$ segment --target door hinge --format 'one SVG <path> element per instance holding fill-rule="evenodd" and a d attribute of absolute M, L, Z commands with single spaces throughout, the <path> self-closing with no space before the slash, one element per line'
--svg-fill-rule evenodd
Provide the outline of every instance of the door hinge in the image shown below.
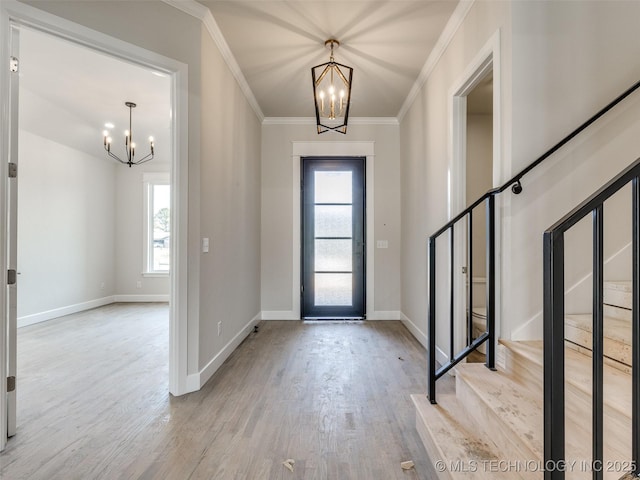
<path fill-rule="evenodd" d="M 304 285 L 301 285 L 300 289 L 301 295 L 304 293 Z"/>
<path fill-rule="evenodd" d="M 17 279 L 16 277 L 17 275 L 16 270 L 12 269 L 9 269 L 8 272 L 7 279 L 7 283 L 8 285 L 12 285 L 16 284 Z"/>
<path fill-rule="evenodd" d="M 462 274 L 467 274 L 467 268 L 468 267 L 464 266 L 462 268 Z"/>
<path fill-rule="evenodd" d="M 14 376 L 11 376 L 7 377 L 7 392 L 11 392 L 15 391 L 16 387 L 16 377 Z"/>
<path fill-rule="evenodd" d="M 10 63 L 9 68 L 10 66 L 10 72 L 14 73 L 18 72 L 19 62 L 18 58 L 14 57 L 10 57 Z"/>
<path fill-rule="evenodd" d="M 18 168 L 17 164 L 12 162 L 11 161 L 8 165 L 8 174 L 9 178 L 17 178 Z"/>

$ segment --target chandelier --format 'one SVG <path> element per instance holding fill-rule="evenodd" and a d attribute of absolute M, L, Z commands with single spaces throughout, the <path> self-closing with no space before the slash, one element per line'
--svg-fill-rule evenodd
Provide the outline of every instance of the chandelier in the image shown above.
<path fill-rule="evenodd" d="M 325 41 L 325 47 L 330 48 L 331 52 L 329 62 L 316 66 L 311 69 L 313 85 L 317 130 L 319 134 L 332 130 L 346 135 L 350 104 L 353 68 L 334 62 L 334 49 L 340 45 L 339 41 L 332 38 Z"/>
<path fill-rule="evenodd" d="M 129 166 L 138 165 L 148 162 L 154 158 L 154 141 L 153 137 L 149 137 L 150 149 L 150 153 L 138 160 L 135 160 L 135 153 L 136 145 L 133 140 L 132 121 L 132 109 L 136 107 L 136 104 L 132 102 L 125 102 L 125 106 L 129 107 L 129 130 L 124 131 L 125 137 L 125 151 L 126 155 L 125 160 L 123 160 L 111 152 L 111 147 L 112 139 L 109 135 L 109 131 L 105 130 L 103 133 L 103 140 L 104 148 L 110 157 L 121 163 Z"/>

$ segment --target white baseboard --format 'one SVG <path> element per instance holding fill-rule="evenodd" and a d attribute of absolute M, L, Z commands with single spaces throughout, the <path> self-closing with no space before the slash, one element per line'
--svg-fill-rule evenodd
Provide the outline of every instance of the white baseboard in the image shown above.
<path fill-rule="evenodd" d="M 261 311 L 261 320 L 300 320 L 300 316 L 292 311 Z M 399 320 L 401 317 L 401 311 L 376 311 L 367 315 L 367 320 Z"/>
<path fill-rule="evenodd" d="M 253 331 L 254 327 L 260 320 L 261 315 L 259 312 L 255 317 L 248 322 L 224 347 L 218 354 L 214 356 L 204 368 L 198 374 L 187 375 L 187 391 L 193 391 L 201 389 L 204 385 L 214 374 L 231 354 L 249 334 Z"/>
<path fill-rule="evenodd" d="M 300 316 L 292 311 L 262 311 L 260 315 L 262 320 L 300 320 Z"/>
<path fill-rule="evenodd" d="M 449 356 L 441 349 L 437 346 L 436 347 L 436 361 L 439 365 L 443 365 L 449 362 Z"/>
<path fill-rule="evenodd" d="M 405 326 L 413 335 L 426 350 L 427 348 L 427 335 L 418 328 L 413 321 L 407 317 L 404 313 L 401 313 L 401 321 Z M 440 348 L 436 345 L 436 360 L 441 366 L 449 361 L 449 356 Z"/>
<path fill-rule="evenodd" d="M 34 314 L 18 317 L 17 322 L 17 326 L 18 328 L 50 320 L 56 318 L 75 313 L 91 309 L 110 304 L 114 302 L 114 296 L 110 296 L 101 298 L 50 310 Z"/>
<path fill-rule="evenodd" d="M 114 295 L 114 302 L 123 303 L 142 303 L 161 302 L 165 303 L 170 301 L 170 295 L 157 295 L 150 294 L 148 295 Z"/>
<path fill-rule="evenodd" d="M 404 313 L 400 312 L 400 317 L 402 322 L 405 326 L 413 335 L 419 342 L 423 347 L 427 348 L 427 337 L 426 333 L 422 332 Z"/>

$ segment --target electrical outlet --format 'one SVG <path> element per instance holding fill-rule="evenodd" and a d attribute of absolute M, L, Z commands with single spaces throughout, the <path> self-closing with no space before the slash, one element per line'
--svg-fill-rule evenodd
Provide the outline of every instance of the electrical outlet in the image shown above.
<path fill-rule="evenodd" d="M 218 336 L 222 335 L 221 334 L 222 326 L 222 321 L 219 321 L 218 324 Z"/>
<path fill-rule="evenodd" d="M 136 286 L 136 288 L 140 289 L 141 287 L 142 289 L 142 281 L 137 281 Z"/>

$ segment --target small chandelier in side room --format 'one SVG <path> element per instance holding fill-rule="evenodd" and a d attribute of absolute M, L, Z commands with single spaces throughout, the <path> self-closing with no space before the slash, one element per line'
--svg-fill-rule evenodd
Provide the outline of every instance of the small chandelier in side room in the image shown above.
<path fill-rule="evenodd" d="M 148 162 L 154 158 L 154 141 L 153 137 L 149 137 L 150 151 L 147 155 L 135 161 L 135 153 L 136 145 L 133 140 L 132 121 L 132 109 L 136 107 L 136 104 L 132 102 L 125 102 L 125 106 L 129 107 L 129 130 L 124 131 L 125 139 L 125 151 L 126 155 L 125 160 L 123 160 L 111 152 L 111 147 L 112 139 L 107 130 L 103 131 L 103 140 L 104 148 L 110 157 L 121 163 L 129 166 L 138 165 Z"/>
<path fill-rule="evenodd" d="M 335 39 L 328 39 L 324 45 L 332 50 L 329 62 L 311 68 L 317 128 L 317 133 L 320 134 L 332 130 L 346 135 L 350 104 L 353 68 L 334 62 L 334 50 L 341 44 Z"/>

